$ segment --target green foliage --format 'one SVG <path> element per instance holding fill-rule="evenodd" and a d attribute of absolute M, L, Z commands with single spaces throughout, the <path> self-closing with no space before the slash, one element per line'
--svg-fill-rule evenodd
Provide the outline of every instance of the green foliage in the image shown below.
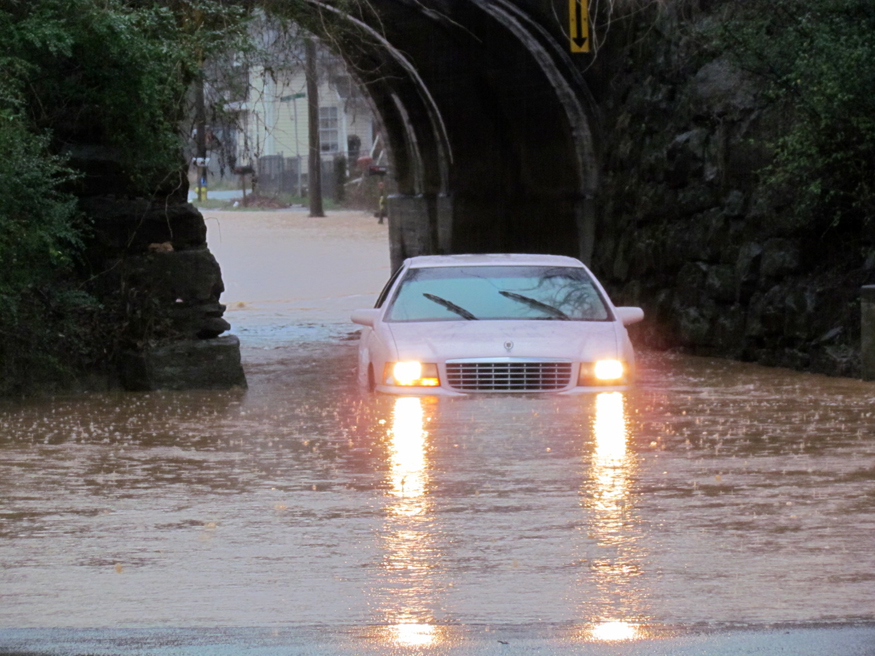
<path fill-rule="evenodd" d="M 42 379 L 55 378 L 64 367 L 68 345 L 64 331 L 65 321 L 58 319 L 88 305 L 89 299 L 62 283 L 81 244 L 76 224 L 75 199 L 60 188 L 74 177 L 60 157 L 50 154 L 48 137 L 35 131 L 26 114 L 28 81 L 39 73 L 33 62 L 21 55 L 38 43 L 52 41 L 51 50 L 61 51 L 69 44 L 54 31 L 55 25 L 27 21 L 19 30 L 8 12 L 0 12 L 0 27 L 6 38 L 0 52 L 0 394 L 20 393 Z"/>
<path fill-rule="evenodd" d="M 122 327 L 112 325 L 112 309 L 103 308 L 84 291 L 85 285 L 76 272 L 83 246 L 84 225 L 78 215 L 74 193 L 82 177 L 71 169 L 77 146 L 93 144 L 110 150 L 125 188 L 106 191 L 151 196 L 165 177 L 179 169 L 183 141 L 178 131 L 187 89 L 210 50 L 226 46 L 228 38 L 243 29 L 243 8 L 205 0 L 130 1 L 116 0 L 3 0 L 0 11 L 0 187 L 0 395 L 21 393 L 107 362 Z"/>
<path fill-rule="evenodd" d="M 45 140 L 28 133 L 20 120 L 8 119 L 0 121 L 0 225 L 0 260 L 4 265 L 0 273 L 0 316 L 11 311 L 5 301 L 15 289 L 27 284 L 41 284 L 51 279 L 54 272 L 70 264 L 70 251 L 79 245 L 77 234 L 71 223 L 75 206 L 74 199 L 58 190 L 58 185 L 72 175 L 59 159 L 45 154 Z"/>
<path fill-rule="evenodd" d="M 72 317 L 91 310 L 91 299 L 66 283 L 76 253 L 81 245 L 75 210 L 75 199 L 59 189 L 73 175 L 61 160 L 47 153 L 47 139 L 30 133 L 21 117 L 15 113 L 15 103 L 9 101 L 8 88 L 0 123 L 0 266 L 0 394 L 19 393 L 43 379 L 56 377 L 76 355 L 69 347 L 77 341 L 78 322 Z"/>
<path fill-rule="evenodd" d="M 53 130 L 57 142 L 94 143 L 115 146 L 115 156 L 134 193 L 148 195 L 158 188 L 169 171 L 178 169 L 182 144 L 178 128 L 189 83 L 198 74 L 203 56 L 226 42 L 232 25 L 240 24 L 243 9 L 205 0 L 176 1 L 164 3 L 111 0 L 11 0 L 8 10 L 0 12 L 0 33 L 12 35 L 3 43 L 4 60 L 16 62 L 18 73 L 12 81 L 26 100 L 24 109 L 35 127 Z"/>
<path fill-rule="evenodd" d="M 731 18 L 723 24 L 722 38 L 744 67 L 764 76 L 770 83 L 774 100 L 782 105 L 786 118 L 783 134 L 775 141 L 775 162 L 765 173 L 767 183 L 774 191 L 792 189 L 795 209 L 814 220 L 831 226 L 868 223 L 875 217 L 875 37 L 875 5 L 869 0 L 754 0 L 736 5 Z"/>

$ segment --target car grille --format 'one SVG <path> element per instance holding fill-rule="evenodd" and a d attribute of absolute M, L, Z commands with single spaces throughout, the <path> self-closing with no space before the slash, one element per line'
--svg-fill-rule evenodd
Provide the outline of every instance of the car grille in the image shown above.
<path fill-rule="evenodd" d="M 571 383 L 572 366 L 571 362 L 539 361 L 513 361 L 507 362 L 469 361 L 467 362 L 450 362 L 446 364 L 448 387 L 462 391 L 548 391 L 562 389 Z"/>

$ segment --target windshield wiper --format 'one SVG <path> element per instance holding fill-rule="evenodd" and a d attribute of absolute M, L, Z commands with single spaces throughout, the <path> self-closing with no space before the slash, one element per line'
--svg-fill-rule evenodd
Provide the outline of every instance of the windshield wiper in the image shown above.
<path fill-rule="evenodd" d="M 476 320 L 479 319 L 467 310 L 441 297 L 428 293 L 423 293 L 423 296 L 436 303 L 457 314 L 467 320 Z"/>
<path fill-rule="evenodd" d="M 552 306 L 532 298 L 512 292 L 499 290 L 499 293 L 506 297 L 523 303 L 532 307 L 543 311 L 558 319 L 567 320 L 571 320 L 571 318 L 561 310 Z"/>

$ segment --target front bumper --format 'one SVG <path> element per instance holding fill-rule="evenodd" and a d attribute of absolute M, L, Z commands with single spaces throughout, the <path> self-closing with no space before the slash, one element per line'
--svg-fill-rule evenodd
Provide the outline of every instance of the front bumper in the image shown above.
<path fill-rule="evenodd" d="M 382 394 L 393 395 L 430 397 L 428 396 L 453 397 L 480 396 L 513 395 L 535 396 L 558 395 L 575 395 L 617 391 L 621 392 L 629 390 L 630 384 L 610 386 L 605 385 L 593 386 L 572 386 L 562 390 L 539 391 L 510 390 L 470 391 L 463 392 L 442 386 L 438 387 L 409 387 L 377 385 L 375 391 Z"/>

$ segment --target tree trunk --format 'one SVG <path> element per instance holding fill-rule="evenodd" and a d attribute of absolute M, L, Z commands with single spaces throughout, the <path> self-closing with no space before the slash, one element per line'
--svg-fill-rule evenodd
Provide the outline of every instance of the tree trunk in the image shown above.
<path fill-rule="evenodd" d="M 306 58 L 306 71 L 308 114 L 309 141 L 308 184 L 309 205 L 311 217 L 324 217 L 322 198 L 321 171 L 321 151 L 319 133 L 319 107 L 315 44 L 312 39 L 307 39 L 305 52 Z"/>

